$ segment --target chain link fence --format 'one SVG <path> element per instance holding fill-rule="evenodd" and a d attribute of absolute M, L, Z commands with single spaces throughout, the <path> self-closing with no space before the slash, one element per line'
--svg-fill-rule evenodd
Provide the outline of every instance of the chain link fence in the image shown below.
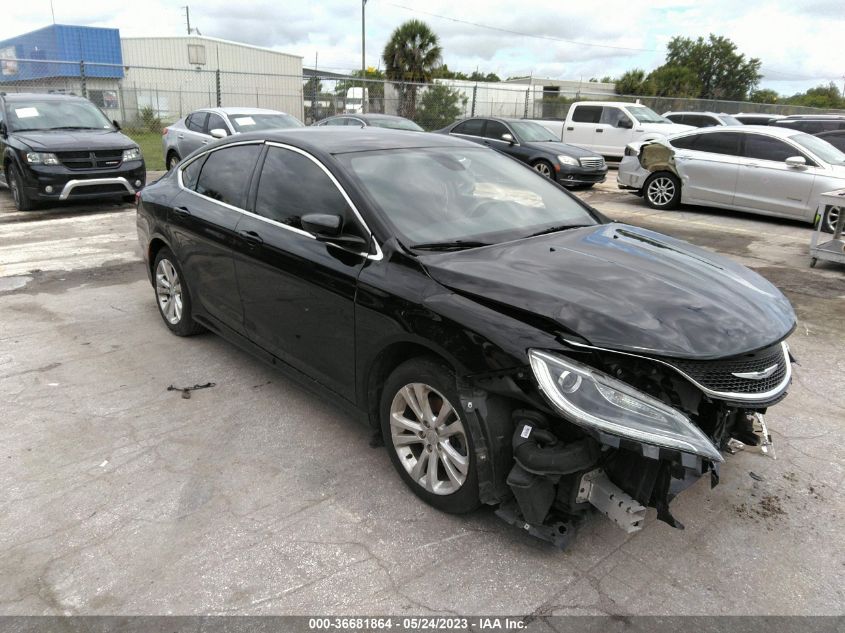
<path fill-rule="evenodd" d="M 87 98 L 126 128 L 154 132 L 199 108 L 221 106 L 259 107 L 287 112 L 309 124 L 334 115 L 368 112 L 398 115 L 413 120 L 426 130 L 439 129 L 459 119 L 474 116 L 493 116 L 536 119 L 564 119 L 572 103 L 585 100 L 638 101 L 660 113 L 670 110 L 708 111 L 734 113 L 806 114 L 831 112 L 802 106 L 610 94 L 606 92 L 591 92 L 589 82 L 574 90 L 544 87 L 538 81 L 490 83 L 448 80 L 440 80 L 427 84 L 329 76 L 251 71 L 210 69 L 198 64 L 193 67 L 164 67 L 31 59 L 0 58 L 0 92 L 26 92 L 76 94 Z"/>

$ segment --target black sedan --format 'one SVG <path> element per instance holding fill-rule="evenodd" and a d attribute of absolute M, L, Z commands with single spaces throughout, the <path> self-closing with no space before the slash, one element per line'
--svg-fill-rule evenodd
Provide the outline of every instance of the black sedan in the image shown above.
<path fill-rule="evenodd" d="M 717 482 L 721 450 L 738 441 L 770 448 L 762 413 L 784 396 L 791 379 L 791 361 L 785 340 L 796 325 L 788 300 L 761 276 L 723 257 L 651 231 L 613 222 L 521 163 L 475 144 L 446 136 L 382 130 L 328 129 L 243 134 L 212 143 L 142 192 L 137 209 L 138 232 L 156 302 L 166 327 L 182 337 L 208 329 L 334 398 L 380 433 L 398 473 L 419 498 L 444 511 L 462 513 L 489 503 L 503 519 L 563 547 L 593 506 L 628 532 L 642 529 L 646 505 L 657 508 L 658 518 L 676 526 L 668 500 L 704 473 Z"/>
<path fill-rule="evenodd" d="M 516 119 L 492 118 L 472 118 L 458 122 L 437 131 L 443 134 L 448 134 L 483 144 L 514 157 L 531 166 L 540 173 L 568 187 L 582 186 L 587 188 L 604 181 L 608 170 L 603 157 L 589 150 L 560 142 L 553 134 L 541 125 L 534 122 Z"/>
<path fill-rule="evenodd" d="M 829 143 L 841 151 L 845 153 L 845 130 L 834 130 L 832 131 L 822 132 L 814 135 Z"/>

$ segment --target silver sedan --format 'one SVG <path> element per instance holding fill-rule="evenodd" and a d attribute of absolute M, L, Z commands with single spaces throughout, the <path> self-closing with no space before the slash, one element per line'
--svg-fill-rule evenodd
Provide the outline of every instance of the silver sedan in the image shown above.
<path fill-rule="evenodd" d="M 845 187 L 845 154 L 822 139 L 794 130 L 765 126 L 729 127 L 700 129 L 638 146 L 629 144 L 618 171 L 617 181 L 620 188 L 631 190 L 643 196 L 648 205 L 657 209 L 671 209 L 681 203 L 737 210 L 814 222 L 820 194 Z M 835 225 L 838 209 L 828 209 L 821 226 L 829 231 Z"/>

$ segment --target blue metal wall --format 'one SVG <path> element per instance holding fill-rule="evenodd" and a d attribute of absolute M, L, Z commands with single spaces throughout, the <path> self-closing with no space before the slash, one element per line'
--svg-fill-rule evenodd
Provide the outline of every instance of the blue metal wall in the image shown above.
<path fill-rule="evenodd" d="M 55 77 L 79 77 L 81 73 L 80 61 L 85 61 L 85 73 L 86 77 L 119 78 L 124 77 L 119 29 L 62 25 L 52 25 L 47 27 L 0 42 L 0 83 L 25 80 L 34 80 Z M 46 61 L 11 61 L 3 55 L 4 49 L 14 49 L 14 58 L 18 60 L 26 59 Z"/>

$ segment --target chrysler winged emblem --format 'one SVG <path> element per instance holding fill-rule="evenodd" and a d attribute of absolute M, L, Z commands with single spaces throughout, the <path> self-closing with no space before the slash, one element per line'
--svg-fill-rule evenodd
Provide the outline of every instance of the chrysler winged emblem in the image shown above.
<path fill-rule="evenodd" d="M 770 377 L 777 369 L 779 365 L 777 363 L 769 367 L 759 371 L 747 372 L 740 372 L 732 373 L 732 375 L 738 378 L 754 380 L 761 380 Z"/>

